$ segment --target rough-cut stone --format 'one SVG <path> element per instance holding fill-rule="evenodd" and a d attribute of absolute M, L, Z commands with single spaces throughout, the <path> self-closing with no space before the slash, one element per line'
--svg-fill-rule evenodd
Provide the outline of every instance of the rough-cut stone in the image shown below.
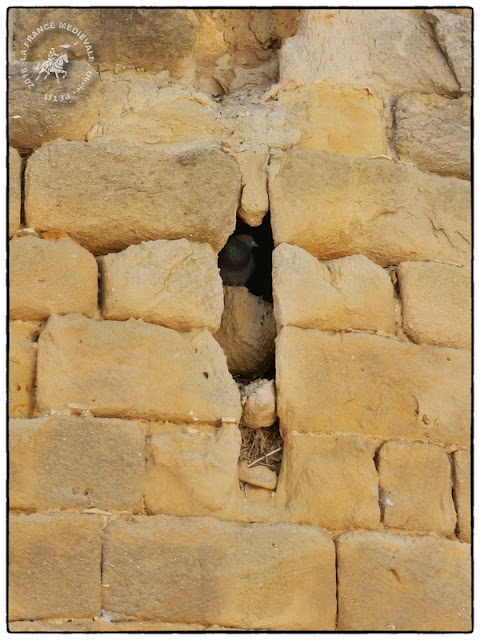
<path fill-rule="evenodd" d="M 387 439 L 399 438 L 447 444 L 470 445 L 470 353 L 465 350 L 426 346 L 419 346 L 393 339 L 357 333 L 332 335 L 318 331 L 284 327 L 277 339 L 276 362 L 277 411 L 283 435 L 290 431 L 326 433 L 341 432 L 377 436 Z"/>
<path fill-rule="evenodd" d="M 453 456 L 454 468 L 454 487 L 458 524 L 458 535 L 459 539 L 465 542 L 471 542 L 472 525 L 471 508 L 471 476 L 470 472 L 471 460 L 471 456 L 470 451 L 456 451 Z"/>
<path fill-rule="evenodd" d="M 222 248 L 234 229 L 236 212 L 240 195 L 240 171 L 235 160 L 215 147 L 186 148 L 179 146 L 165 150 L 159 146 L 138 147 L 118 142 L 65 142 L 61 140 L 43 147 L 32 155 L 27 164 L 25 213 L 28 225 L 40 230 L 63 229 L 82 245 L 97 254 L 119 250 L 145 240 L 186 238 L 197 243 L 209 243 L 216 252 Z"/>
<path fill-rule="evenodd" d="M 452 496 L 452 476 L 449 458 L 444 449 L 438 446 L 418 443 L 391 441 L 381 447 L 378 457 L 379 482 L 384 524 L 389 527 L 436 533 L 443 535 L 452 535 L 456 525 L 456 514 Z"/>
<path fill-rule="evenodd" d="M 221 326 L 215 337 L 226 354 L 228 367 L 232 375 L 240 375 L 248 377 L 257 377 L 263 375 L 267 369 L 273 357 L 275 335 L 276 335 L 272 304 L 250 293 L 246 287 L 224 287 L 224 311 L 222 317 Z"/>
<path fill-rule="evenodd" d="M 196 518 L 164 516 L 137 517 L 128 521 L 116 520 L 106 526 L 103 560 L 103 607 L 114 621 L 141 619 L 175 622 L 224 625 L 249 629 L 300 630 L 334 630 L 336 609 L 335 588 L 335 556 L 333 542 L 324 530 L 282 523 L 245 525 L 221 522 L 212 518 Z"/>
<path fill-rule="evenodd" d="M 153 514 L 164 513 L 182 516 L 191 515 L 215 515 L 229 504 L 238 485 L 237 468 L 241 439 L 237 425 L 225 425 L 219 428 L 165 425 L 164 431 L 158 431 L 151 436 L 146 448 L 147 470 L 145 486 L 145 505 L 148 513 Z"/>
<path fill-rule="evenodd" d="M 273 233 L 275 245 L 284 242 L 302 247 L 320 259 L 331 259 L 359 253 L 384 266 L 397 263 L 403 260 L 437 260 L 465 264 L 471 260 L 471 234 L 470 211 L 471 205 L 470 182 L 462 180 L 423 173 L 411 165 L 400 165 L 384 159 L 370 160 L 328 156 L 312 150 L 293 150 L 282 154 L 270 167 L 270 179 L 269 186 Z"/>
<path fill-rule="evenodd" d="M 92 317 L 97 312 L 98 281 L 98 268 L 94 257 L 86 250 L 75 242 L 68 238 L 52 239 L 42 239 L 32 236 L 14 237 L 9 244 L 10 308 L 11 319 L 42 320 L 54 313 L 82 313 Z"/>
<path fill-rule="evenodd" d="M 462 348 L 471 348 L 471 273 L 468 267 L 461 268 L 445 264 L 426 262 L 404 262 L 400 264 L 397 272 L 403 309 L 403 330 L 415 342 Z"/>
<path fill-rule="evenodd" d="M 43 621 L 13 621 L 8 624 L 9 631 L 16 633 L 20 632 L 35 633 L 47 632 L 51 633 L 70 632 L 135 632 L 139 633 L 146 632 L 156 632 L 161 631 L 166 632 L 189 631 L 230 631 L 230 629 L 221 627 L 214 625 L 208 627 L 204 625 L 160 622 L 136 621 L 137 622 L 114 623 L 103 617 L 99 619 L 62 619 Z"/>
<path fill-rule="evenodd" d="M 238 466 L 238 476 L 241 481 L 257 487 L 269 490 L 275 490 L 277 483 L 277 476 L 275 472 L 264 466 L 259 465 L 250 468 L 247 461 L 241 461 Z"/>
<path fill-rule="evenodd" d="M 9 179 L 8 192 L 8 237 L 12 238 L 16 230 L 20 227 L 21 221 L 21 197 L 22 159 L 17 150 L 13 147 L 9 147 L 8 156 L 8 175 Z"/>
<path fill-rule="evenodd" d="M 10 421 L 9 458 L 10 470 L 10 508 L 14 510 L 41 511 L 51 511 L 57 509 L 97 508 L 105 510 L 120 510 L 140 513 L 143 508 L 144 458 L 145 439 L 143 430 L 136 422 L 69 416 Z"/>
<path fill-rule="evenodd" d="M 275 385 L 273 380 L 257 379 L 245 386 L 242 390 L 242 396 L 243 410 L 241 422 L 243 425 L 252 428 L 260 428 L 272 426 L 276 420 L 276 400 Z"/>
<path fill-rule="evenodd" d="M 324 262 L 320 262 L 314 257 L 302 248 L 282 243 L 274 249 L 272 274 L 275 317 L 278 331 L 285 325 L 334 331 L 348 328 L 378 330 L 391 333 L 395 333 L 395 320 L 394 291 L 392 282 L 386 271 L 362 255 L 357 255 Z"/>
<path fill-rule="evenodd" d="M 454 94 L 459 88 L 455 77 L 429 32 L 417 17 L 402 11 L 371 9 L 320 9 L 302 11 L 297 34 L 285 42 L 279 53 L 280 69 L 280 85 L 285 86 L 299 86 L 327 80 L 331 82 L 343 83 L 382 95 L 394 96 L 405 91 Z"/>
<path fill-rule="evenodd" d="M 341 631 L 471 631 L 471 588 L 470 545 L 433 536 L 401 536 L 370 532 L 350 532 L 337 537 L 338 613 L 337 629 Z"/>
<path fill-rule="evenodd" d="M 32 620 L 46 618 L 75 617 L 92 618 L 100 615 L 101 601 L 101 562 L 103 521 L 99 516 L 70 513 L 55 514 L 11 515 L 9 521 L 9 620 Z"/>
<path fill-rule="evenodd" d="M 374 462 L 375 448 L 373 443 L 354 437 L 290 433 L 285 436 L 281 470 L 277 492 L 278 500 L 286 502 L 288 518 L 296 522 L 318 525 L 332 530 L 343 530 L 351 528 L 378 528 L 380 521 L 380 512 L 378 502 L 378 478 Z"/>
<path fill-rule="evenodd" d="M 471 101 L 468 96 L 453 100 L 431 94 L 405 94 L 397 100 L 395 107 L 395 146 L 400 158 L 414 163 L 423 169 L 444 175 L 452 175 L 466 179 L 470 179 L 471 169 L 471 133 L 470 129 Z"/>
<path fill-rule="evenodd" d="M 185 239 L 171 241 L 161 240 L 146 242 L 129 247 L 123 251 L 99 258 L 102 277 L 102 314 L 105 319 L 124 320 L 133 317 L 182 331 L 205 327 L 214 332 L 219 329 L 223 310 L 223 285 L 219 274 L 216 255 L 209 245 L 191 243 Z"/>
<path fill-rule="evenodd" d="M 125 322 L 90 320 L 79 314 L 64 316 L 51 316 L 39 340 L 37 374 L 37 407 L 39 411 L 58 410 L 79 413 L 88 409 L 93 415 L 105 417 L 141 418 L 191 423 L 198 421 L 214 424 L 226 416 L 238 423 L 241 416 L 239 392 L 227 369 L 225 357 L 217 342 L 206 329 L 179 334 L 173 330 L 132 319 Z"/>
<path fill-rule="evenodd" d="M 35 380 L 37 356 L 37 340 L 41 327 L 41 323 L 14 321 L 9 323 L 9 416 L 13 418 L 31 417 L 35 402 Z"/>
<path fill-rule="evenodd" d="M 247 224 L 254 227 L 260 225 L 269 207 L 267 187 L 267 168 L 269 157 L 268 147 L 261 145 L 260 146 L 235 154 L 235 157 L 242 173 L 242 184 L 241 205 L 238 214 Z"/>

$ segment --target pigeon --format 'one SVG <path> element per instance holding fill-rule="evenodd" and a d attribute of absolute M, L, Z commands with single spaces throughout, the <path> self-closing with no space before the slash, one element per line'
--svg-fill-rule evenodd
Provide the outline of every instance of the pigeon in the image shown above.
<path fill-rule="evenodd" d="M 255 268 L 255 261 L 252 253 L 252 249 L 259 246 L 250 235 L 244 234 L 237 234 L 230 237 L 224 247 L 220 252 L 218 262 L 220 272 L 224 285 L 235 286 L 240 286 L 245 285 L 250 278 Z"/>

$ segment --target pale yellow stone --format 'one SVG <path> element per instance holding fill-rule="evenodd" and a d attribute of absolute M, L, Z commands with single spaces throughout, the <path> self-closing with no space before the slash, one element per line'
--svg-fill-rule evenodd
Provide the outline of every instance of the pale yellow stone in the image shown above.
<path fill-rule="evenodd" d="M 472 526 L 471 501 L 471 456 L 470 451 L 456 451 L 453 456 L 454 470 L 454 493 L 456 505 L 458 522 L 458 538 L 464 542 L 471 542 Z"/>
<path fill-rule="evenodd" d="M 31 417 L 35 402 L 35 385 L 37 354 L 37 341 L 41 328 L 41 323 L 14 321 L 9 323 L 9 383 L 8 387 L 9 393 L 9 416 L 13 418 L 26 418 Z"/>
<path fill-rule="evenodd" d="M 436 533 L 443 535 L 452 535 L 455 529 L 457 519 L 452 496 L 452 476 L 449 458 L 444 449 L 438 446 L 416 443 L 391 441 L 381 447 L 378 457 L 379 482 L 384 524 L 389 527 Z"/>
<path fill-rule="evenodd" d="M 228 628 L 224 628 L 216 626 L 208 627 L 204 625 L 161 622 L 154 622 L 142 621 L 119 623 L 111 623 L 103 617 L 98 619 L 61 619 L 45 621 L 18 621 L 10 622 L 8 627 L 11 632 L 19 632 L 36 633 L 47 632 L 51 633 L 68 632 L 141 632 L 162 632 L 223 630 L 228 631 Z"/>
<path fill-rule="evenodd" d="M 425 631 L 430 632 L 471 631 L 471 549 L 470 545 L 433 536 L 402 536 L 371 532 L 350 532 L 337 537 L 338 614 L 337 631 Z"/>
<path fill-rule="evenodd" d="M 276 400 L 275 385 L 273 380 L 257 379 L 245 386 L 242 391 L 242 396 L 243 410 L 241 422 L 244 425 L 251 428 L 260 428 L 272 426 L 276 420 Z"/>
<path fill-rule="evenodd" d="M 140 619 L 189 623 L 222 625 L 235 628 L 279 630 L 334 630 L 336 611 L 335 555 L 333 542 L 328 534 L 319 528 L 282 523 L 248 525 L 222 522 L 211 518 L 160 516 L 137 517 L 128 521 L 118 520 L 108 523 L 105 532 L 103 576 L 103 607 L 114 621 Z"/>
<path fill-rule="evenodd" d="M 264 466 L 260 465 L 249 467 L 249 463 L 246 461 L 241 461 L 238 466 L 238 476 L 241 481 L 260 488 L 271 490 L 271 491 L 275 489 L 277 485 L 277 476 L 275 472 Z"/>
<path fill-rule="evenodd" d="M 21 221 L 21 185 L 22 159 L 17 150 L 13 147 L 9 147 L 8 156 L 8 170 L 9 174 L 8 197 L 8 237 L 12 238 L 16 230 L 20 227 Z"/>
<path fill-rule="evenodd" d="M 260 225 L 269 208 L 269 204 L 267 188 L 267 168 L 269 157 L 268 147 L 261 145 L 250 150 L 234 154 L 242 173 L 242 186 L 241 205 L 238 214 L 247 224 L 254 227 Z"/>

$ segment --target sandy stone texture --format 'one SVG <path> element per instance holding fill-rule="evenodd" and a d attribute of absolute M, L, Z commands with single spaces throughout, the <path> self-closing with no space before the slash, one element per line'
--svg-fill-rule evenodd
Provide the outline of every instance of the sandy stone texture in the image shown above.
<path fill-rule="evenodd" d="M 321 262 L 302 248 L 283 243 L 273 251 L 273 264 L 272 273 L 275 317 L 278 331 L 286 325 L 330 331 L 334 331 L 348 328 L 378 330 L 391 333 L 395 333 L 395 316 L 393 283 L 386 271 L 362 255 L 356 255 L 329 261 Z"/>
<path fill-rule="evenodd" d="M 136 422 L 83 417 L 56 416 L 31 420 L 11 420 L 9 434 L 10 508 L 14 510 L 39 511 L 51 511 L 57 509 L 79 509 L 96 508 L 104 510 L 139 512 L 143 511 L 144 459 L 145 439 L 143 430 Z"/>
<path fill-rule="evenodd" d="M 201 147 L 188 147 L 176 146 L 165 151 L 161 146 L 139 147 L 119 142 L 67 142 L 60 140 L 43 147 L 32 155 L 27 163 L 25 208 L 27 225 L 40 230 L 59 229 L 66 231 L 77 241 L 95 254 L 117 251 L 145 240 L 188 238 L 192 242 L 209 243 L 216 252 L 223 247 L 235 226 L 235 214 L 240 199 L 241 175 L 237 163 L 215 146 Z"/>
<path fill-rule="evenodd" d="M 333 542 L 326 532 L 316 527 L 292 525 L 284 523 L 246 525 L 222 522 L 211 518 L 180 518 L 169 516 L 137 517 L 127 521 L 113 521 L 106 526 L 103 562 L 103 607 L 114 621 L 141 619 L 188 623 L 225 625 L 247 629 L 318 630 L 334 630 L 336 610 L 335 581 L 335 555 Z"/>
<path fill-rule="evenodd" d="M 40 320 L 48 318 L 51 314 L 82 313 L 88 316 L 93 316 L 97 310 L 98 284 L 98 269 L 94 257 L 85 249 L 69 238 L 51 239 L 43 239 L 32 236 L 14 237 L 9 243 L 9 265 L 10 315 L 11 319 Z"/>
<path fill-rule="evenodd" d="M 238 479 L 250 485 L 272 491 L 276 488 L 277 482 L 277 475 L 273 470 L 261 465 L 250 467 L 247 461 L 241 461 L 238 466 Z"/>
<path fill-rule="evenodd" d="M 454 472 L 454 494 L 457 512 L 458 524 L 458 538 L 464 542 L 471 542 L 472 532 L 472 523 L 471 486 L 471 452 L 458 450 L 453 454 Z"/>
<path fill-rule="evenodd" d="M 261 379 L 257 379 L 245 386 L 241 389 L 243 409 L 241 423 L 246 426 L 252 428 L 260 428 L 272 426 L 276 419 L 276 393 L 274 380 Z"/>
<path fill-rule="evenodd" d="M 101 603 L 101 560 L 103 520 L 100 516 L 72 513 L 57 513 L 53 514 L 10 515 L 9 523 L 9 620 L 29 620 L 66 617 L 91 618 L 100 615 Z"/>
<path fill-rule="evenodd" d="M 471 273 L 470 268 L 430 262 L 402 262 L 397 271 L 403 310 L 403 330 L 414 342 L 468 349 L 471 347 L 472 334 L 471 317 L 472 291 Z"/>
<path fill-rule="evenodd" d="M 241 205 L 238 214 L 247 224 L 254 227 L 260 225 L 269 208 L 269 204 L 267 186 L 267 167 L 269 159 L 269 151 L 267 145 L 259 145 L 251 149 L 234 154 L 242 173 L 242 184 Z"/>
<path fill-rule="evenodd" d="M 208 627 L 204 625 L 161 622 L 138 621 L 134 622 L 117 623 L 113 623 L 102 617 L 94 619 L 62 619 L 39 621 L 14 621 L 9 623 L 8 627 L 11 632 L 31 632 L 35 633 L 44 632 L 54 633 L 63 632 L 99 632 L 103 633 L 108 632 L 167 632 L 188 631 L 192 632 L 199 631 L 228 631 L 229 629 L 213 625 Z"/>
<path fill-rule="evenodd" d="M 21 221 L 21 183 L 22 159 L 17 150 L 13 147 L 9 147 L 8 156 L 8 170 L 9 174 L 8 195 L 8 237 L 12 238 L 16 230 L 20 227 Z"/>
<path fill-rule="evenodd" d="M 348 532 L 337 538 L 338 604 L 338 619 L 337 630 L 342 631 L 467 631 L 471 630 L 471 550 L 470 545 L 433 536 L 402 536 L 370 532 Z"/>
<path fill-rule="evenodd" d="M 14 321 L 9 323 L 9 383 L 8 388 L 9 418 L 26 418 L 31 417 L 35 402 L 35 385 L 37 354 L 37 341 L 42 325 L 41 323 Z"/>
<path fill-rule="evenodd" d="M 405 260 L 439 260 L 464 265 L 470 261 L 471 247 L 471 232 L 470 213 L 471 205 L 470 182 L 463 180 L 424 173 L 412 166 L 395 163 L 385 159 L 368 160 L 361 158 L 334 157 L 310 150 L 293 150 L 277 155 L 270 167 L 269 191 L 272 216 L 272 227 L 275 245 L 284 242 L 302 247 L 318 258 L 324 260 L 360 253 L 384 267 Z"/>
<path fill-rule="evenodd" d="M 400 438 L 446 444 L 470 445 L 470 352 L 463 350 L 416 345 L 374 335 L 356 334 L 332 335 L 318 331 L 284 326 L 276 342 L 276 366 L 277 410 L 283 435 L 291 431 L 325 433 L 349 432 L 361 436 L 369 435 L 390 439 Z"/>
<path fill-rule="evenodd" d="M 102 314 L 105 319 L 124 320 L 133 317 L 181 331 L 205 327 L 214 332 L 219 329 L 223 310 L 223 287 L 217 264 L 217 256 L 209 245 L 191 243 L 184 239 L 170 241 L 162 240 L 146 242 L 128 247 L 124 251 L 99 258 L 102 278 L 101 282 Z"/>

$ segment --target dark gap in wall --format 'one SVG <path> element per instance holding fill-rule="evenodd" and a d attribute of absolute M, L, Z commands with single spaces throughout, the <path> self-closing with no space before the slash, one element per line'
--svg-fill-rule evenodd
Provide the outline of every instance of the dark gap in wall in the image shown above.
<path fill-rule="evenodd" d="M 33 150 L 29 150 L 24 152 L 20 152 L 22 163 L 21 167 L 20 184 L 21 203 L 20 212 L 20 227 L 26 227 L 25 216 L 25 176 L 26 166 L 28 158 L 33 154 Z"/>

